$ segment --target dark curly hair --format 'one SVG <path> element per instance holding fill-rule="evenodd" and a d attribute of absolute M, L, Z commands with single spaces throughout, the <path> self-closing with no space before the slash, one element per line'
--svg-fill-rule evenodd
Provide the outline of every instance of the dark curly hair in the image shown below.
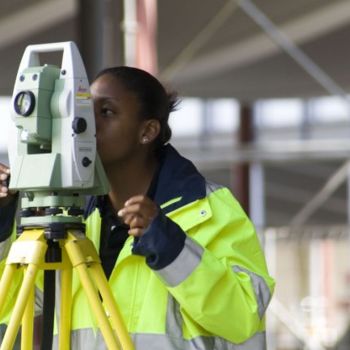
<path fill-rule="evenodd" d="M 141 118 L 146 119 L 156 119 L 159 121 L 161 129 L 155 143 L 156 148 L 158 149 L 170 140 L 172 133 L 168 122 L 170 113 L 175 110 L 179 103 L 178 95 L 174 92 L 167 92 L 163 85 L 151 74 L 143 70 L 137 68 L 125 66 L 118 66 L 104 69 L 97 74 L 95 80 L 103 75 L 108 74 L 116 78 L 130 91 L 136 94 L 140 102 L 141 108 Z"/>

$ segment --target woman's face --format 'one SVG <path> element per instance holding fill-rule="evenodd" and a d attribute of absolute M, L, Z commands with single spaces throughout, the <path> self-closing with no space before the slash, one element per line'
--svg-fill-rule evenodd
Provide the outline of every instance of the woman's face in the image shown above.
<path fill-rule="evenodd" d="M 140 142 L 143 124 L 139 114 L 140 108 L 140 103 L 136 95 L 125 88 L 121 82 L 116 78 L 108 74 L 105 74 L 95 80 L 91 86 L 91 92 L 94 106 L 96 125 L 96 129 L 97 149 L 104 166 L 112 165 L 126 161 L 137 154 L 140 150 Z"/>

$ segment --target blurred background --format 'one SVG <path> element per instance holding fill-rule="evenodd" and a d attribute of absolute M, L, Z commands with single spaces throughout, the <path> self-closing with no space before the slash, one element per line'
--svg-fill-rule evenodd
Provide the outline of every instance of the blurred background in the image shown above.
<path fill-rule="evenodd" d="M 178 91 L 182 101 L 177 112 L 172 114 L 173 144 L 211 180 L 229 186 L 254 222 L 265 250 L 270 271 L 277 281 L 276 291 L 267 315 L 268 350 L 327 349 L 341 350 L 350 349 L 350 229 L 350 109 L 348 93 L 350 89 L 350 0 L 214 0 L 13 0 L 0 2 L 0 161 L 7 163 L 7 146 L 10 123 L 10 100 L 19 63 L 26 45 L 73 40 L 79 45 L 90 79 L 103 67 L 115 65 L 138 66 L 156 75 L 170 89 Z M 43 62 L 61 64 L 57 55 L 42 57 Z"/>

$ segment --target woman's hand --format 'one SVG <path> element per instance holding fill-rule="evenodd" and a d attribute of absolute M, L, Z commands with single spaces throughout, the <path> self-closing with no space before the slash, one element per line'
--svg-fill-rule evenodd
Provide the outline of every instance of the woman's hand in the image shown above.
<path fill-rule="evenodd" d="M 14 197 L 16 192 L 10 191 L 9 191 L 7 182 L 9 178 L 10 173 L 10 169 L 6 166 L 4 164 L 0 163 L 0 207 L 6 206 Z"/>
<path fill-rule="evenodd" d="M 118 215 L 122 218 L 125 223 L 130 226 L 129 234 L 135 237 L 141 237 L 149 226 L 153 220 L 158 214 L 159 210 L 156 204 L 149 198 L 143 195 L 138 195 L 132 197 L 126 201 L 124 207 L 118 211 Z"/>

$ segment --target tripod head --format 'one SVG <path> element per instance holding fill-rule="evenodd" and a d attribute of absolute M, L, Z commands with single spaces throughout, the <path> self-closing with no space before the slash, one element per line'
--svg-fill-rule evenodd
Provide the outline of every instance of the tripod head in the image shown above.
<path fill-rule="evenodd" d="M 80 208 L 83 204 L 82 195 L 92 194 L 97 195 L 108 193 L 108 182 L 96 150 L 95 120 L 89 85 L 84 65 L 76 45 L 72 42 L 57 43 L 36 45 L 31 45 L 26 48 L 19 67 L 12 97 L 12 119 L 16 127 L 16 134 L 10 137 L 9 154 L 11 172 L 10 189 L 24 192 L 26 196 L 22 200 L 22 209 L 28 213 L 21 220 L 21 225 L 35 225 L 39 222 L 43 223 L 80 221 L 73 216 L 74 209 Z M 46 64 L 41 65 L 39 53 L 62 51 L 62 67 Z M 37 207 L 46 209 L 46 215 L 38 217 L 30 215 Z M 62 216 L 60 208 L 71 210 L 71 215 Z"/>

